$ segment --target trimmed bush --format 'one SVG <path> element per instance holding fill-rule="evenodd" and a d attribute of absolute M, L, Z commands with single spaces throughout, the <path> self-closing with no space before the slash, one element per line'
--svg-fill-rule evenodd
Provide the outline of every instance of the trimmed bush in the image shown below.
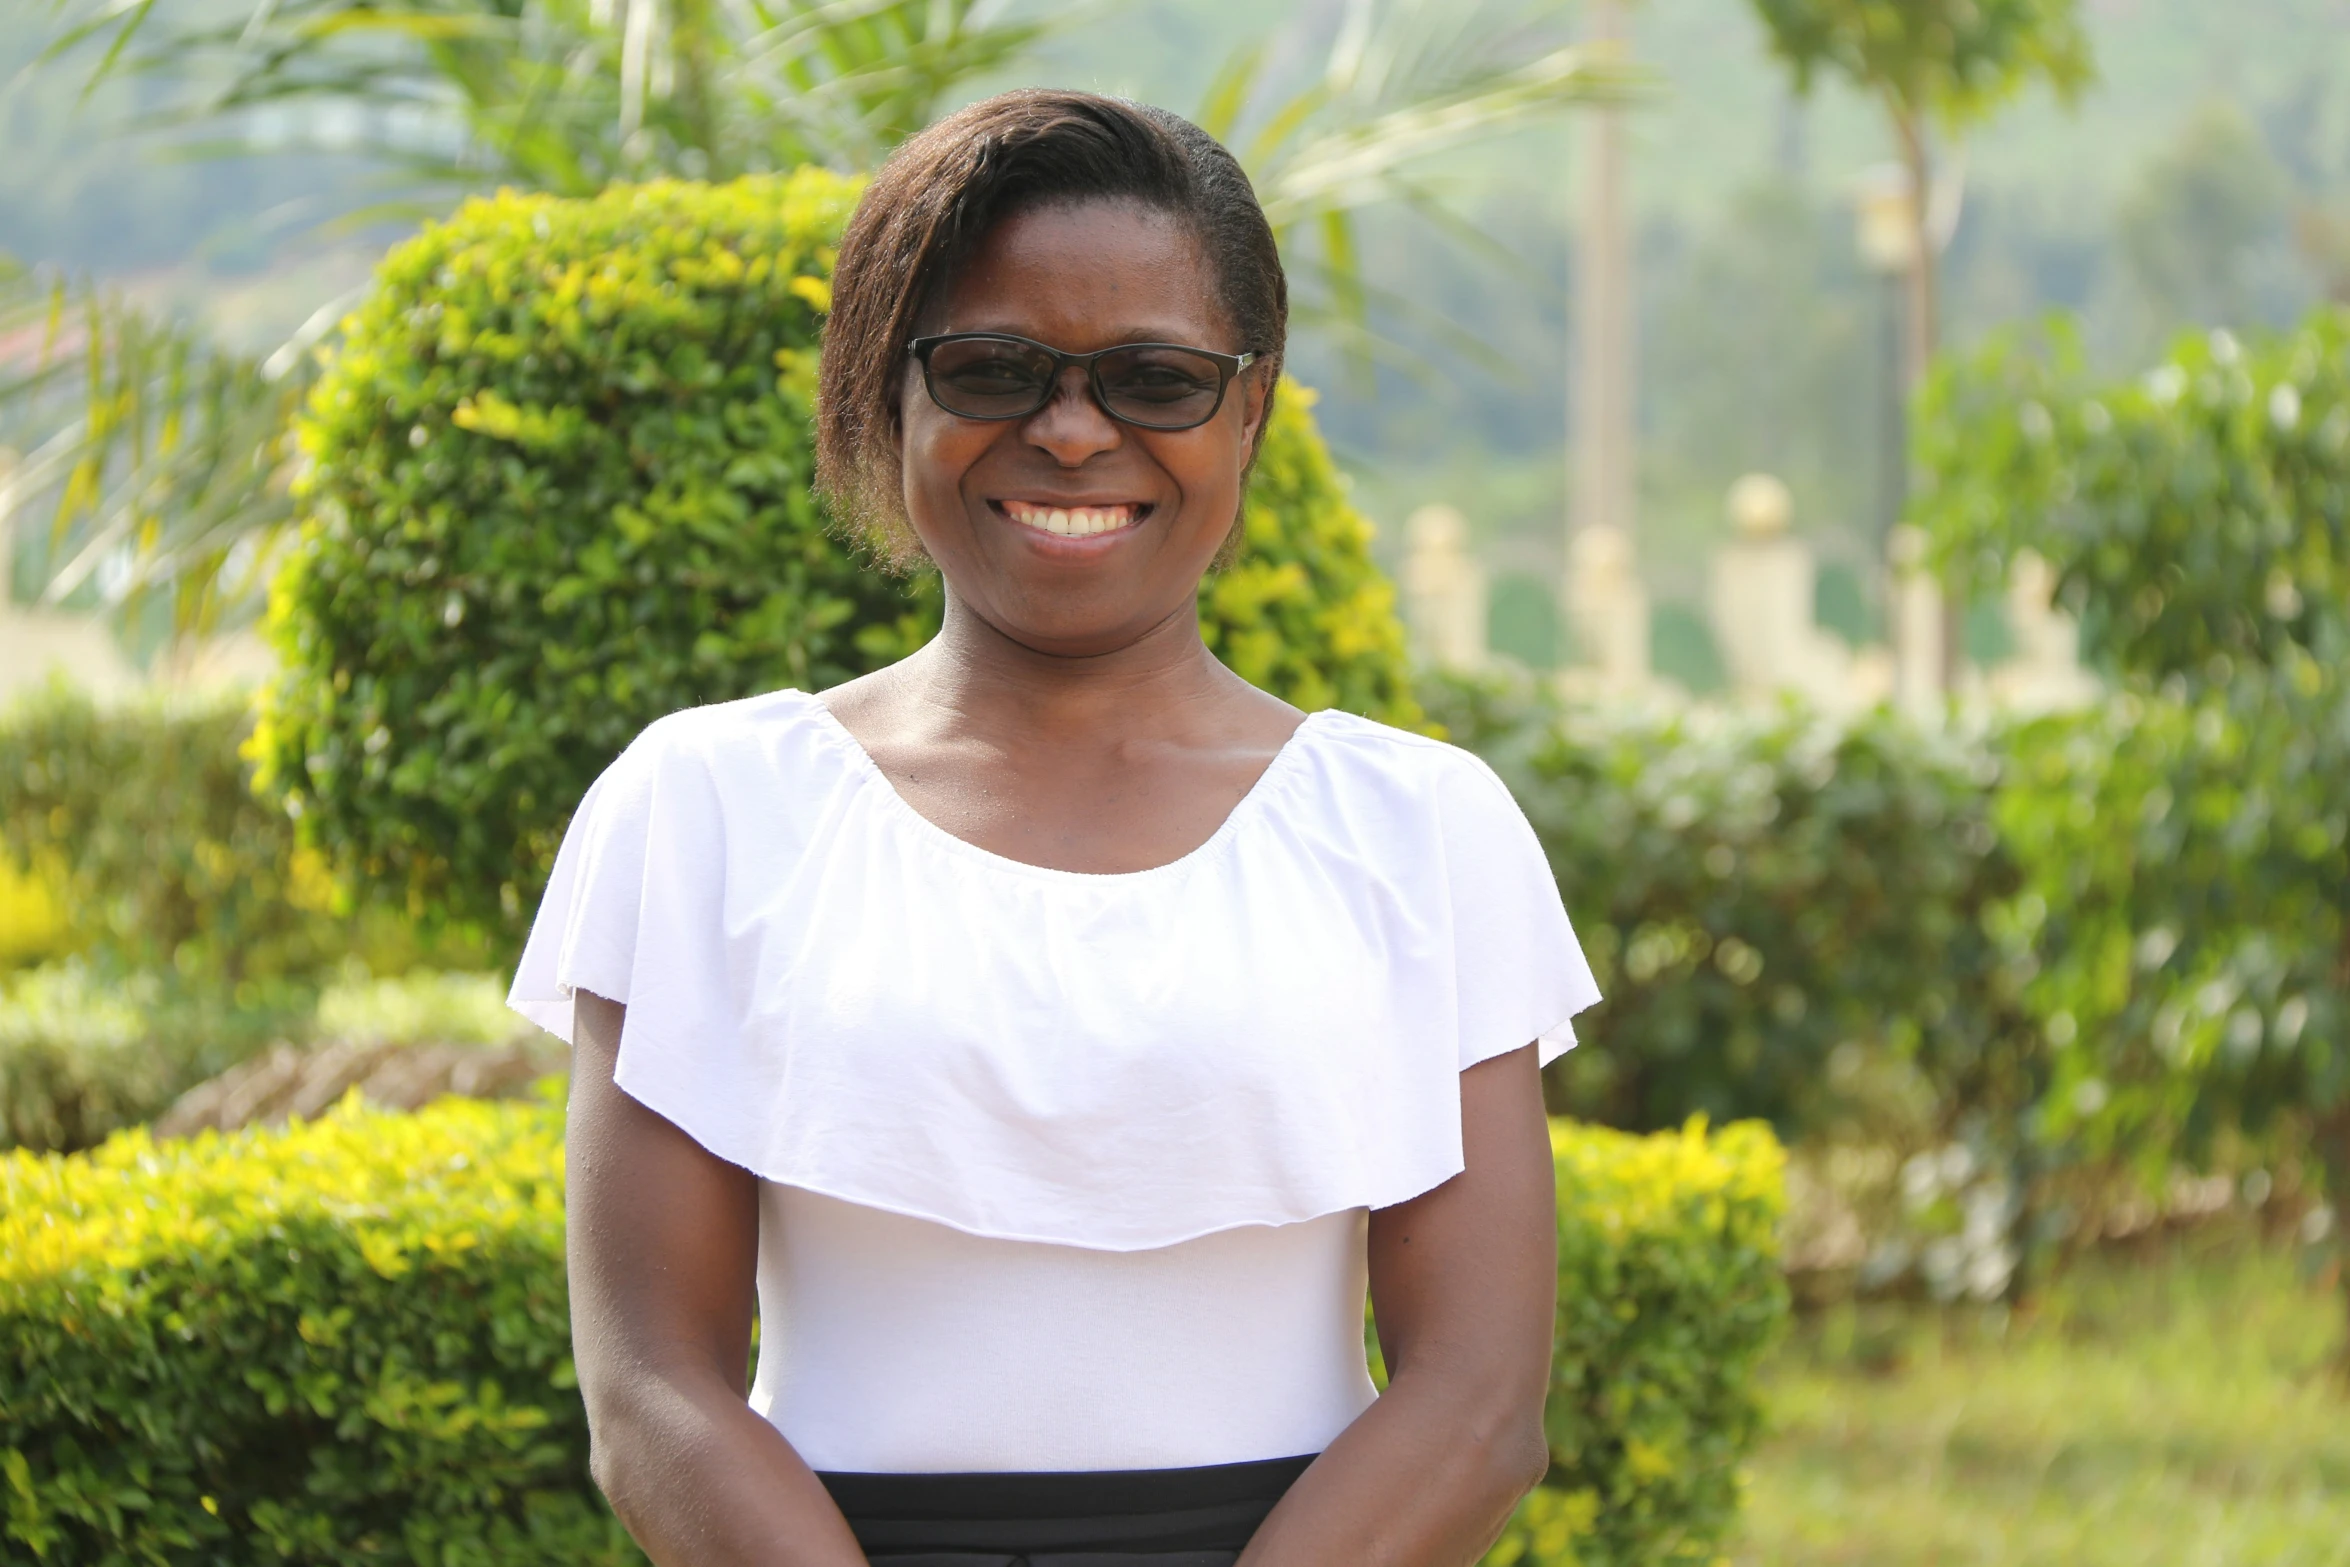
<path fill-rule="evenodd" d="M 219 991 L 225 1004 L 266 1005 L 272 988 L 313 988 L 355 958 L 374 973 L 393 974 L 424 963 L 479 967 L 480 952 L 462 941 L 426 942 L 395 909 L 353 900 L 321 854 L 300 848 L 288 813 L 255 795 L 246 749 L 254 715 L 236 700 L 158 698 L 101 707 L 79 690 L 56 684 L 0 712 L 0 855 L 39 869 L 38 884 L 62 911 L 63 925 L 45 945 L 83 954 L 109 971 L 156 973 L 181 986 Z"/>
<path fill-rule="evenodd" d="M 239 749 L 251 726 L 248 714 L 234 703 L 158 700 L 101 708 L 82 692 L 60 684 L 36 693 L 0 715 L 0 848 L 18 863 L 40 866 L 56 887 L 66 916 L 65 945 L 94 952 L 117 967 L 160 971 L 224 985 L 315 975 L 349 952 L 352 937 L 332 916 L 336 890 L 322 860 L 298 853 L 286 814 L 254 797 Z"/>
<path fill-rule="evenodd" d="M 81 1150 L 158 1114 L 182 1093 L 277 1039 L 307 1032 L 309 993 L 273 986 L 239 1006 L 214 987 L 190 987 L 153 973 L 106 973 L 78 960 L 19 971 L 0 980 L 0 1149 L 19 1147 L 38 1152 Z"/>
<path fill-rule="evenodd" d="M 509 194 L 472 202 L 390 254 L 308 406 L 301 536 L 275 592 L 271 623 L 284 666 L 255 742 L 267 782 L 364 881 L 392 886 L 411 908 L 520 935 L 571 810 L 593 777 L 647 722 L 676 709 L 787 686 L 816 690 L 896 660 L 926 640 L 937 619 L 936 579 L 893 580 L 827 531 L 809 487 L 816 350 L 835 244 L 860 188 L 851 178 L 808 169 L 714 186 L 662 181 L 577 200 Z M 1207 637 L 1235 669 L 1307 707 L 1341 704 L 1405 723 L 1415 716 L 1388 589 L 1296 395 L 1275 416 L 1247 514 L 1248 556 L 1202 591 Z"/>
<path fill-rule="evenodd" d="M 156 1145 L 134 1131 L 85 1156 L 0 1160 L 0 1492 L 11 1556 L 59 1564 L 208 1563 L 224 1559 L 504 1567 L 639 1560 L 589 1485 L 584 1415 L 572 1383 L 563 1270 L 560 1120 L 549 1107 L 449 1101 L 420 1116 L 341 1112 L 286 1132 Z"/>
<path fill-rule="evenodd" d="M 1874 1137 L 1917 1129 L 1958 1105 L 2020 1104 L 2036 1038 L 2015 997 L 2030 972 L 2029 944 L 2003 939 L 1999 915 L 2022 881 L 1994 821 L 2002 753 L 1986 736 L 1927 731 L 1884 712 L 1836 723 L 1789 708 L 1750 714 L 1657 714 L 1549 705 L 1524 691 L 1457 681 L 1428 688 L 1430 712 L 1496 766 L 1537 828 L 1606 998 L 1579 1029 L 1585 1042 L 1553 1069 L 1558 1108 L 1633 1129 L 1674 1126 L 1690 1115 L 1769 1118 L 1786 1135 L 1857 1131 Z"/>
<path fill-rule="evenodd" d="M 154 700 L 102 707 L 62 684 L 37 693 L 0 714 L 0 862 L 38 866 L 38 876 L 0 883 L 28 929 L 45 915 L 49 924 L 28 952 L 68 958 L 0 979 L 0 1145 L 71 1151 L 160 1112 L 175 1096 L 275 1039 L 305 1037 L 320 987 L 352 966 L 389 976 L 426 961 L 478 967 L 480 950 L 461 941 L 422 942 L 408 921 L 378 904 L 354 909 L 321 854 L 299 848 L 288 815 L 254 795 L 240 748 L 252 725 L 245 709 L 217 701 Z"/>
<path fill-rule="evenodd" d="M 1338 473 L 1309 413 L 1316 394 L 1292 381 L 1282 383 L 1244 507 L 1245 550 L 1231 567 L 1203 582 L 1200 600 L 1202 633 L 1209 646 L 1236 674 L 1308 711 L 1337 707 L 1410 729 L 1423 719 L 1411 683 L 1404 631 L 1396 613 L 1393 587 L 1369 556 L 1371 525 L 1346 499 L 1346 480 Z"/>
<path fill-rule="evenodd" d="M 158 1145 L 134 1131 L 79 1157 L 0 1155 L 0 1511 L 10 1549 L 59 1566 L 267 1559 L 317 1563 L 580 1564 L 640 1561 L 594 1495 L 586 1474 L 586 1427 L 571 1370 L 562 1248 L 561 1117 L 552 1105 L 447 1101 L 413 1116 L 343 1107 L 311 1125 Z M 1733 1468 L 1754 1432 L 1754 1365 L 1785 1307 L 1772 1259 L 1780 1155 L 1756 1125 L 1638 1137 L 1564 1125 L 1554 1129 L 1561 1197 L 1561 1305 L 1550 1426 L 1555 1466 L 1496 1562 L 1682 1562 L 1682 1543 L 1717 1540 L 1734 1502 Z"/>
<path fill-rule="evenodd" d="M 1715 1561 L 1738 1508 L 1738 1470 L 1760 1428 L 1759 1367 L 1788 1313 L 1788 1293 L 1778 1265 L 1778 1227 L 1783 1208 L 1783 1151 L 1765 1124 L 1744 1121 L 1711 1135 L 1696 1119 L 1678 1131 L 1639 1136 L 1562 1121 L 1552 1123 L 1560 1219 L 1560 1301 L 1547 1422 L 1552 1469 L 1487 1560 L 1487 1567 L 1661 1567 Z"/>

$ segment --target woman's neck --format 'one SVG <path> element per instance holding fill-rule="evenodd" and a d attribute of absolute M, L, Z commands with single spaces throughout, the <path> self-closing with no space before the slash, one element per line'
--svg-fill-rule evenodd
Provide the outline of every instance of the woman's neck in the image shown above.
<path fill-rule="evenodd" d="M 925 709 L 927 722 L 996 735 L 1017 734 L 1036 742 L 1088 739 L 1097 742 L 1214 722 L 1234 701 L 1267 700 L 1243 684 L 1206 650 L 1189 604 L 1123 647 L 1081 657 L 1042 652 L 1012 639 L 950 596 L 939 636 L 890 672 L 901 699 Z"/>

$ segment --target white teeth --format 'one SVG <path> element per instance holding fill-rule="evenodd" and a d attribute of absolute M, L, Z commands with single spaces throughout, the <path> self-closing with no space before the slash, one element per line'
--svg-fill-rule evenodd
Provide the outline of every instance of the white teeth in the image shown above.
<path fill-rule="evenodd" d="M 1124 527 L 1134 520 L 1138 509 L 1131 505 L 1066 509 L 1038 507 L 1017 503 L 1006 503 L 1004 510 L 1016 523 L 1063 537 L 1087 537 Z"/>

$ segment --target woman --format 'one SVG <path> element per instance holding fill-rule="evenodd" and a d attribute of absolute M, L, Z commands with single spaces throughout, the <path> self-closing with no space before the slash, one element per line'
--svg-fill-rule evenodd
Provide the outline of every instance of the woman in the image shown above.
<path fill-rule="evenodd" d="M 821 479 L 834 502 L 900 555 L 926 557 L 945 582 L 944 628 L 918 655 L 817 697 L 789 691 L 674 715 L 651 726 L 589 792 L 565 841 L 515 984 L 514 1004 L 574 1043 L 569 1166 L 572 1313 L 597 1481 L 657 1563 L 1053 1567 L 1472 1563 L 1547 1464 L 1540 1421 L 1554 1308 L 1553 1189 L 1537 1071 L 1596 993 L 1531 833 L 1494 776 L 1462 751 L 1335 712 L 1306 715 L 1229 674 L 1199 640 L 1197 584 L 1230 542 L 1282 359 L 1287 294 L 1272 236 L 1238 165 L 1206 134 L 1164 112 L 1082 94 L 1023 91 L 976 104 L 909 142 L 874 179 L 840 246 L 821 377 Z M 1360 1337 L 1366 1279 L 1392 1384 L 1375 1397 Z"/>

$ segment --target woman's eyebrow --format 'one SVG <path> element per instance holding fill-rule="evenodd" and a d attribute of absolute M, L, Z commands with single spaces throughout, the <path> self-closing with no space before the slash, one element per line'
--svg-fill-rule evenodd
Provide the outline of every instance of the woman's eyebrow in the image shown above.
<path fill-rule="evenodd" d="M 1097 346 L 1110 347 L 1131 343 L 1167 343 L 1192 346 L 1212 347 L 1216 329 L 1199 322 L 1172 324 L 1162 321 L 1155 324 L 1131 323 L 1117 327 L 1105 335 Z M 1088 351 L 1054 339 L 1039 331 L 1000 321 L 988 321 L 980 324 L 952 326 L 942 329 L 941 336 L 967 332 L 997 333 L 1022 337 L 1070 352 Z"/>

